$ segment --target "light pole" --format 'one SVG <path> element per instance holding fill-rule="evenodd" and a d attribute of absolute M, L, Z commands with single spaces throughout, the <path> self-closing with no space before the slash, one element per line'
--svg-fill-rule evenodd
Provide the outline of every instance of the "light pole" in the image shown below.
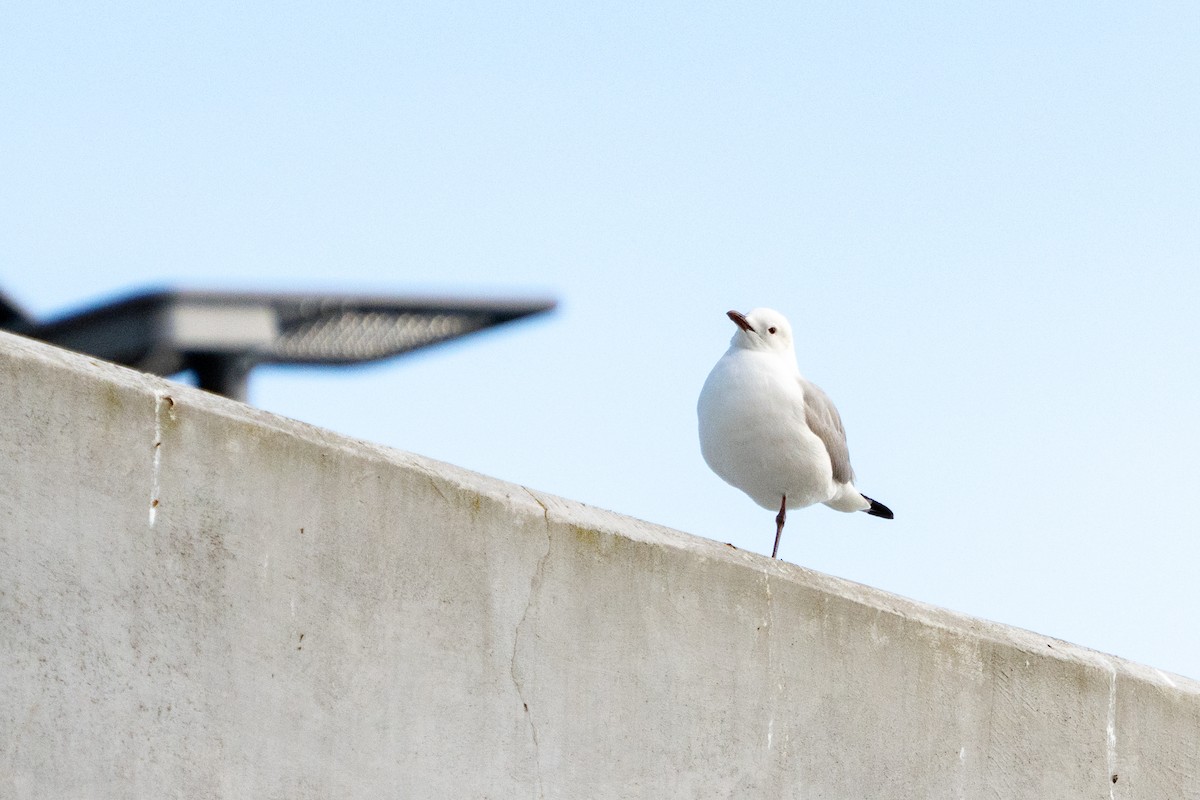
<path fill-rule="evenodd" d="M 201 388 L 245 401 L 249 373 L 261 364 L 341 365 L 380 360 L 554 309 L 554 299 L 516 299 L 354 295 L 319 293 L 251 293 L 165 290 L 138 293 L 44 322 L 32 320 L 7 298 L 0 294 L 0 328 L 162 376 L 193 371 Z"/>

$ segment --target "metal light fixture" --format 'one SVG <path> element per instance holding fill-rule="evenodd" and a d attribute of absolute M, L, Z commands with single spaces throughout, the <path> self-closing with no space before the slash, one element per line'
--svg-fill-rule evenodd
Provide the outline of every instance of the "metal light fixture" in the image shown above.
<path fill-rule="evenodd" d="M 192 291 L 153 291 L 136 294 L 46 322 L 35 322 L 0 293 L 0 328 L 138 369 L 165 376 L 191 370 L 202 388 L 244 401 L 250 371 L 261 364 L 342 365 L 379 360 L 553 309 L 554 299 L 483 299 L 289 293 L 277 294 Z"/>

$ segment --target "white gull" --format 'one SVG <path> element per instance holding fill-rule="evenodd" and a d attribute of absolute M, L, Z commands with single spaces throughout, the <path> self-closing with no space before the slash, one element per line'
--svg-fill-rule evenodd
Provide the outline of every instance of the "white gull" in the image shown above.
<path fill-rule="evenodd" d="M 775 546 L 771 557 L 776 557 L 787 511 L 821 503 L 843 512 L 861 511 L 891 520 L 894 514 L 886 506 L 862 494 L 855 486 L 842 419 L 826 393 L 799 374 L 791 328 L 785 317 L 773 309 L 761 308 L 744 315 L 734 310 L 727 313 L 737 327 L 728 350 L 717 362 L 704 384 L 698 401 L 699 437 L 704 460 L 719 477 L 749 495 L 756 503 L 770 510 L 777 509 Z"/>

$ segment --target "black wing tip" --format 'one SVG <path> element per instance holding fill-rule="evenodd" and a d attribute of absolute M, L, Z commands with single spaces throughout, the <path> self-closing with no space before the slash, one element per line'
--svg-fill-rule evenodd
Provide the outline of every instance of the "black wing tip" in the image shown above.
<path fill-rule="evenodd" d="M 864 511 L 870 515 L 881 517 L 887 519 L 894 519 L 894 514 L 888 507 L 878 502 L 873 499 L 863 495 L 864 499 L 870 503 L 870 507 Z"/>

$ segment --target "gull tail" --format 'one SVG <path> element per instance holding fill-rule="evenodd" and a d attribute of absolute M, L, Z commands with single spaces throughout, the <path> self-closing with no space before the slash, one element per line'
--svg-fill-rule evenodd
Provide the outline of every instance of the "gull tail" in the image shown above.
<path fill-rule="evenodd" d="M 894 519 L 893 512 L 886 506 L 878 502 L 873 499 L 863 495 L 863 497 L 871 506 L 867 509 L 863 509 L 870 515 L 876 516 L 888 519 Z"/>

